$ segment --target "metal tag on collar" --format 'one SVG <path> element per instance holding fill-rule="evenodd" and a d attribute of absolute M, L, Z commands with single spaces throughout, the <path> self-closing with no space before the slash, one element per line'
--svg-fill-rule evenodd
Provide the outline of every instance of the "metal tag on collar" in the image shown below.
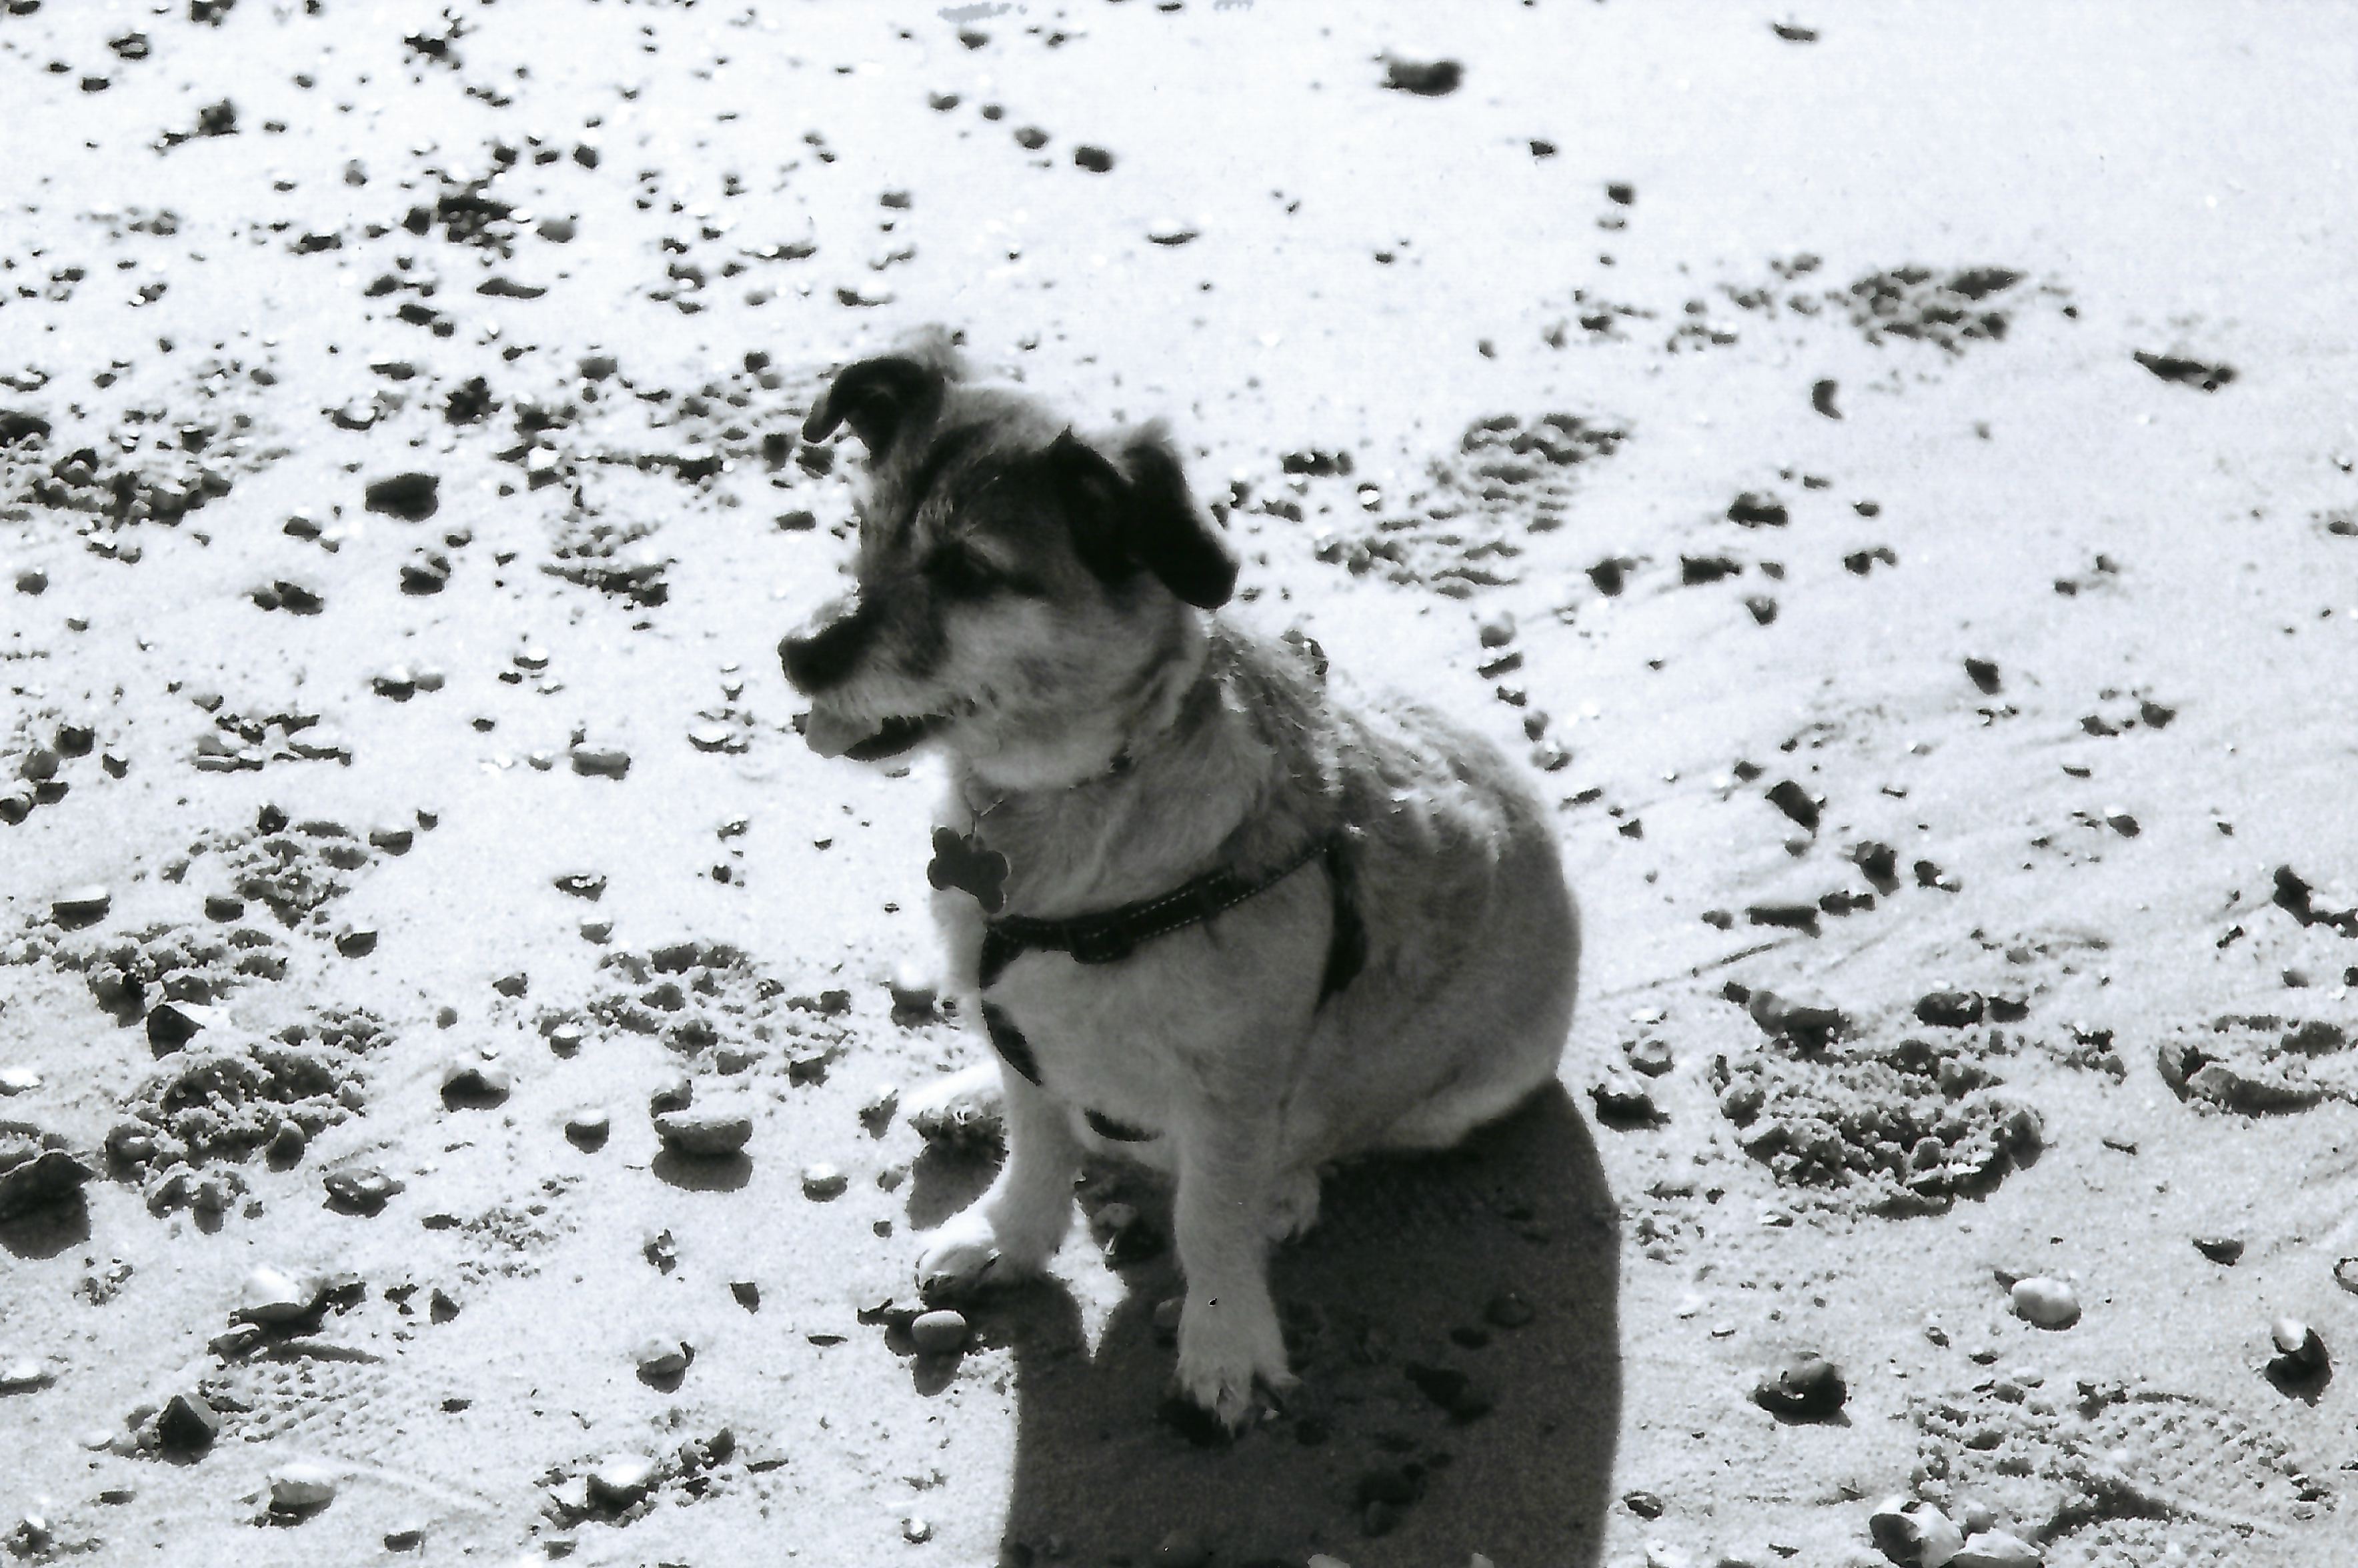
<path fill-rule="evenodd" d="M 933 834 L 934 855 L 927 868 L 927 881 L 937 890 L 958 889 L 974 896 L 986 914 L 997 914 L 1006 903 L 1004 886 L 1011 869 L 1005 855 L 983 848 L 973 833 L 958 834 L 946 827 L 937 827 Z"/>

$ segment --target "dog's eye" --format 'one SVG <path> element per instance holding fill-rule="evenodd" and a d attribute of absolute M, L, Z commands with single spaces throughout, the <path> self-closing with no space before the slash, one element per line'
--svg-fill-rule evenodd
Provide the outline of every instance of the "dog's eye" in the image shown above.
<path fill-rule="evenodd" d="M 1015 586 L 1010 575 L 979 553 L 965 546 L 954 543 L 935 553 L 926 563 L 926 576 L 945 591 L 960 596 L 980 596 Z"/>

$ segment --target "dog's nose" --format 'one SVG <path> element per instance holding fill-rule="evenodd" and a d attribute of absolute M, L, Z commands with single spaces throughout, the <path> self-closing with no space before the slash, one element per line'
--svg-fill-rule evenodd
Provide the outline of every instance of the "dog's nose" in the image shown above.
<path fill-rule="evenodd" d="M 784 672 L 791 683 L 805 695 L 817 695 L 842 682 L 852 672 L 873 623 L 866 601 L 856 596 L 848 596 L 825 605 L 800 628 L 782 639 L 778 649 Z"/>

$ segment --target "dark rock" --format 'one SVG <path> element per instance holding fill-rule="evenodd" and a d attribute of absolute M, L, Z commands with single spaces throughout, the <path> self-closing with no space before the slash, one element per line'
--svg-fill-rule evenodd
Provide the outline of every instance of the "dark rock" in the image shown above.
<path fill-rule="evenodd" d="M 1774 1414 L 1801 1421 L 1828 1416 L 1842 1408 L 1848 1394 L 1842 1372 L 1833 1363 L 1815 1354 L 1798 1355 L 1761 1375 L 1751 1394 L 1756 1402 Z"/>
<path fill-rule="evenodd" d="M 2231 1267 L 2239 1260 L 2245 1249 L 2245 1242 L 2239 1237 L 2214 1235 L 2211 1236 L 2199 1236 L 2192 1238 L 2192 1244 L 2197 1250 L 2212 1261 Z"/>
<path fill-rule="evenodd" d="M 0 1122 L 0 1221 L 59 1205 L 73 1198 L 94 1173 L 89 1164 L 60 1136 L 23 1122 Z"/>
<path fill-rule="evenodd" d="M 1787 816 L 1807 831 L 1814 833 L 1820 822 L 1824 804 L 1822 797 L 1813 796 L 1798 782 L 1788 779 L 1780 781 L 1764 792 L 1767 799 Z"/>
<path fill-rule="evenodd" d="M 438 507 L 438 475 L 416 470 L 388 476 L 367 484 L 363 497 L 367 510 L 412 521 L 421 521 L 434 514 Z"/>
<path fill-rule="evenodd" d="M 184 1455 L 202 1454 L 213 1444 L 221 1432 L 222 1419 L 201 1395 L 183 1391 L 173 1396 L 157 1419 L 156 1433 L 160 1446 L 168 1453 Z"/>
<path fill-rule="evenodd" d="M 1978 992 L 1956 990 L 1935 990 L 1925 994 L 1916 1004 L 1915 1012 L 1920 1021 L 1941 1027 L 1962 1028 L 1979 1022 L 1985 1013 L 1985 1000 Z"/>
<path fill-rule="evenodd" d="M 1725 514 L 1729 520 L 1747 527 L 1788 525 L 1789 516 L 1785 503 L 1772 496 L 1765 496 L 1750 491 L 1740 493 L 1730 504 Z"/>
<path fill-rule="evenodd" d="M 1384 87 L 1419 96 L 1443 96 L 1455 92 L 1464 81 L 1464 68 L 1460 61 L 1445 59 L 1423 62 L 1387 55 Z"/>

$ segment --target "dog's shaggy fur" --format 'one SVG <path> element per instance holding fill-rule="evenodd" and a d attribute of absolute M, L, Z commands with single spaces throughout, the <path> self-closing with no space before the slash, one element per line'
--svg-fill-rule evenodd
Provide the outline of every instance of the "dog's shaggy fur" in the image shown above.
<path fill-rule="evenodd" d="M 808 439 L 848 421 L 871 454 L 855 595 L 780 645 L 788 677 L 813 700 L 805 735 L 816 751 L 874 759 L 929 741 L 946 750 L 954 775 L 947 823 L 1007 860 L 1004 914 L 1062 920 L 1153 899 L 1214 869 L 1256 882 L 1326 840 L 1337 849 L 1208 919 L 1144 943 L 1120 961 L 1084 964 L 1059 951 L 1023 951 L 985 985 L 977 967 L 988 917 L 976 896 L 953 886 L 933 901 L 959 985 L 1022 1033 L 1029 1071 L 1003 1070 L 1008 1157 L 989 1193 L 935 1233 L 918 1268 L 929 1291 L 950 1292 L 1044 1265 L 1067 1231 L 1081 1159 L 1102 1144 L 1085 1112 L 1152 1136 L 1119 1147 L 1175 1174 L 1175 1242 L 1187 1283 L 1177 1355 L 1181 1390 L 1233 1426 L 1250 1412 L 1254 1386 L 1290 1380 L 1266 1274 L 1265 1248 L 1314 1219 L 1321 1163 L 1367 1150 L 1444 1148 L 1518 1104 L 1554 1074 L 1574 1001 L 1579 928 L 1544 807 L 1493 746 L 1424 707 L 1394 698 L 1344 704 L 1300 648 L 1254 639 L 1212 613 L 1233 588 L 1235 559 L 1188 493 L 1180 460 L 1159 426 L 1084 438 L 1022 389 L 972 382 L 938 333 L 908 351 L 846 367 L 809 416 Z M 1340 921 L 1356 963 L 1332 971 Z"/>

